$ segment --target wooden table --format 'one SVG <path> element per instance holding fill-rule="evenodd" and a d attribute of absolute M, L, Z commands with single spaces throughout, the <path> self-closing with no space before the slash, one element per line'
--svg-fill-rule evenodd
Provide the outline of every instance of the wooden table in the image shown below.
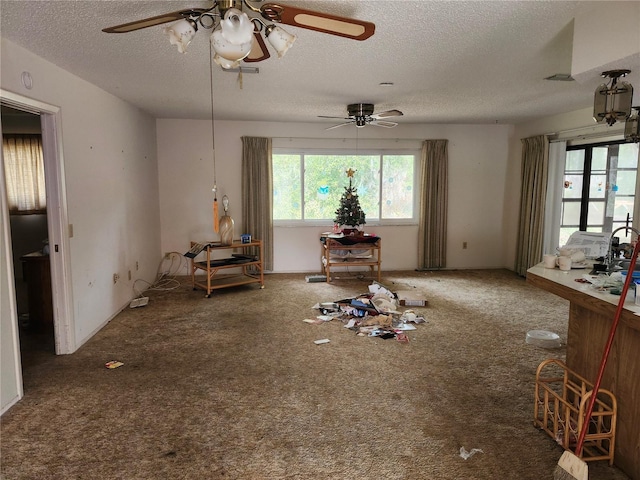
<path fill-rule="evenodd" d="M 377 268 L 377 281 L 381 282 L 381 241 L 380 237 L 368 235 L 363 235 L 351 237 L 346 236 L 338 238 L 333 238 L 322 234 L 320 238 L 322 250 L 321 260 L 322 262 L 322 271 L 326 276 L 326 283 L 331 282 L 331 267 L 368 267 L 372 276 Z"/>
<path fill-rule="evenodd" d="M 527 270 L 527 282 L 568 300 L 570 304 L 567 338 L 566 364 L 572 370 L 595 383 L 604 350 L 620 297 L 606 292 L 599 292 L 589 284 L 579 283 L 574 280 L 588 273 L 591 269 L 563 272 L 558 269 L 548 269 L 539 264 Z M 630 288 L 625 302 L 602 381 L 601 387 L 612 391 L 618 401 L 618 414 L 615 450 L 615 464 L 632 478 L 640 479 L 640 315 L 640 306 L 634 303 L 634 291 Z"/>
<path fill-rule="evenodd" d="M 254 239 L 249 242 L 243 243 L 239 240 L 234 240 L 231 245 L 224 245 L 214 242 L 199 243 L 202 249 L 200 254 L 201 258 L 191 257 L 191 271 L 192 283 L 194 290 L 198 288 L 206 291 L 205 297 L 209 298 L 213 290 L 255 283 L 260 283 L 260 289 L 264 288 L 263 257 L 263 245 L 261 240 Z M 197 281 L 197 273 L 205 273 L 206 282 Z M 198 242 L 191 242 L 192 248 Z M 220 254 L 228 256 L 222 259 Z M 230 252 L 243 252 L 238 254 Z"/>

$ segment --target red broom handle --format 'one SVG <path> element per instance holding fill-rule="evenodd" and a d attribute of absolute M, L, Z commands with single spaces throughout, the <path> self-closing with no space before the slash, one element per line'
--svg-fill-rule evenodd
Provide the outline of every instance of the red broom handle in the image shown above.
<path fill-rule="evenodd" d="M 621 315 L 623 309 L 626 296 L 633 276 L 633 272 L 639 251 L 640 243 L 640 238 L 638 238 L 634 247 L 631 260 L 628 271 L 613 320 L 600 365 L 599 370 L 588 405 L 583 426 L 581 430 L 575 452 L 578 457 L 581 455 L 584 444 L 586 434 L 602 379 L 615 334 Z"/>

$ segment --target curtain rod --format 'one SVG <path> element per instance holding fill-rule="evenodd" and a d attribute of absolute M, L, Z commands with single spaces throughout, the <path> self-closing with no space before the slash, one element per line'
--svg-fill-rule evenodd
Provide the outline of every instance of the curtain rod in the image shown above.
<path fill-rule="evenodd" d="M 605 128 L 610 129 L 613 127 L 606 126 L 606 127 L 602 124 L 594 124 L 594 125 L 579 127 L 560 131 L 556 132 L 545 133 L 544 136 L 564 135 L 589 129 L 601 129 Z M 595 135 L 598 134 L 606 134 L 611 135 L 624 134 L 624 127 L 615 127 L 615 130 L 608 130 L 600 132 L 589 132 Z"/>
<path fill-rule="evenodd" d="M 290 136 L 286 137 L 282 137 L 274 136 L 270 139 L 287 140 L 340 140 L 344 141 L 349 140 L 356 140 L 356 137 L 292 137 Z M 426 139 L 414 138 L 386 138 L 372 137 L 370 138 L 358 138 L 358 140 L 382 140 L 403 141 L 422 141 Z"/>

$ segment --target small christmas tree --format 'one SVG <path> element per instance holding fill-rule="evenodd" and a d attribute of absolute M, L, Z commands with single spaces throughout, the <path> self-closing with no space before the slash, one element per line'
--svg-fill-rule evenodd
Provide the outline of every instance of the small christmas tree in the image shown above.
<path fill-rule="evenodd" d="M 337 225 L 342 225 L 354 227 L 365 224 L 365 214 L 360 205 L 357 190 L 352 183 L 353 176 L 357 172 L 350 167 L 346 172 L 349 179 L 349 186 L 345 187 L 345 191 L 342 195 L 339 208 L 335 212 L 336 216 L 333 222 Z"/>

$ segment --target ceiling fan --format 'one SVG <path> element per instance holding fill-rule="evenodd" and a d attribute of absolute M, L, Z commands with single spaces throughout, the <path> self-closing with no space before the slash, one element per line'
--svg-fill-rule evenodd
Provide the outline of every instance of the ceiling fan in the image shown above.
<path fill-rule="evenodd" d="M 101 31 L 108 33 L 126 33 L 171 22 L 177 22 L 164 30 L 169 34 L 171 43 L 177 45 L 179 52 L 184 53 L 188 45 L 194 37 L 199 27 L 212 31 L 211 42 L 217 58 L 213 58 L 224 68 L 237 68 L 241 60 L 248 62 L 258 62 L 271 57 L 261 35 L 263 31 L 266 39 L 277 52 L 281 58 L 295 40 L 296 36 L 288 33 L 276 24 L 284 24 L 361 41 L 373 36 L 376 26 L 370 22 L 274 3 L 263 3 L 264 0 L 211 0 L 211 6 L 207 8 L 191 8 L 167 13 L 105 28 Z"/>
<path fill-rule="evenodd" d="M 391 128 L 398 126 L 396 122 L 387 121 L 381 119 L 392 117 L 402 116 L 404 114 L 397 109 L 374 113 L 374 105 L 366 103 L 357 103 L 347 105 L 348 117 L 318 116 L 321 118 L 335 118 L 350 120 L 325 129 L 328 130 L 340 127 L 346 125 L 354 124 L 359 128 L 369 125 Z"/>

